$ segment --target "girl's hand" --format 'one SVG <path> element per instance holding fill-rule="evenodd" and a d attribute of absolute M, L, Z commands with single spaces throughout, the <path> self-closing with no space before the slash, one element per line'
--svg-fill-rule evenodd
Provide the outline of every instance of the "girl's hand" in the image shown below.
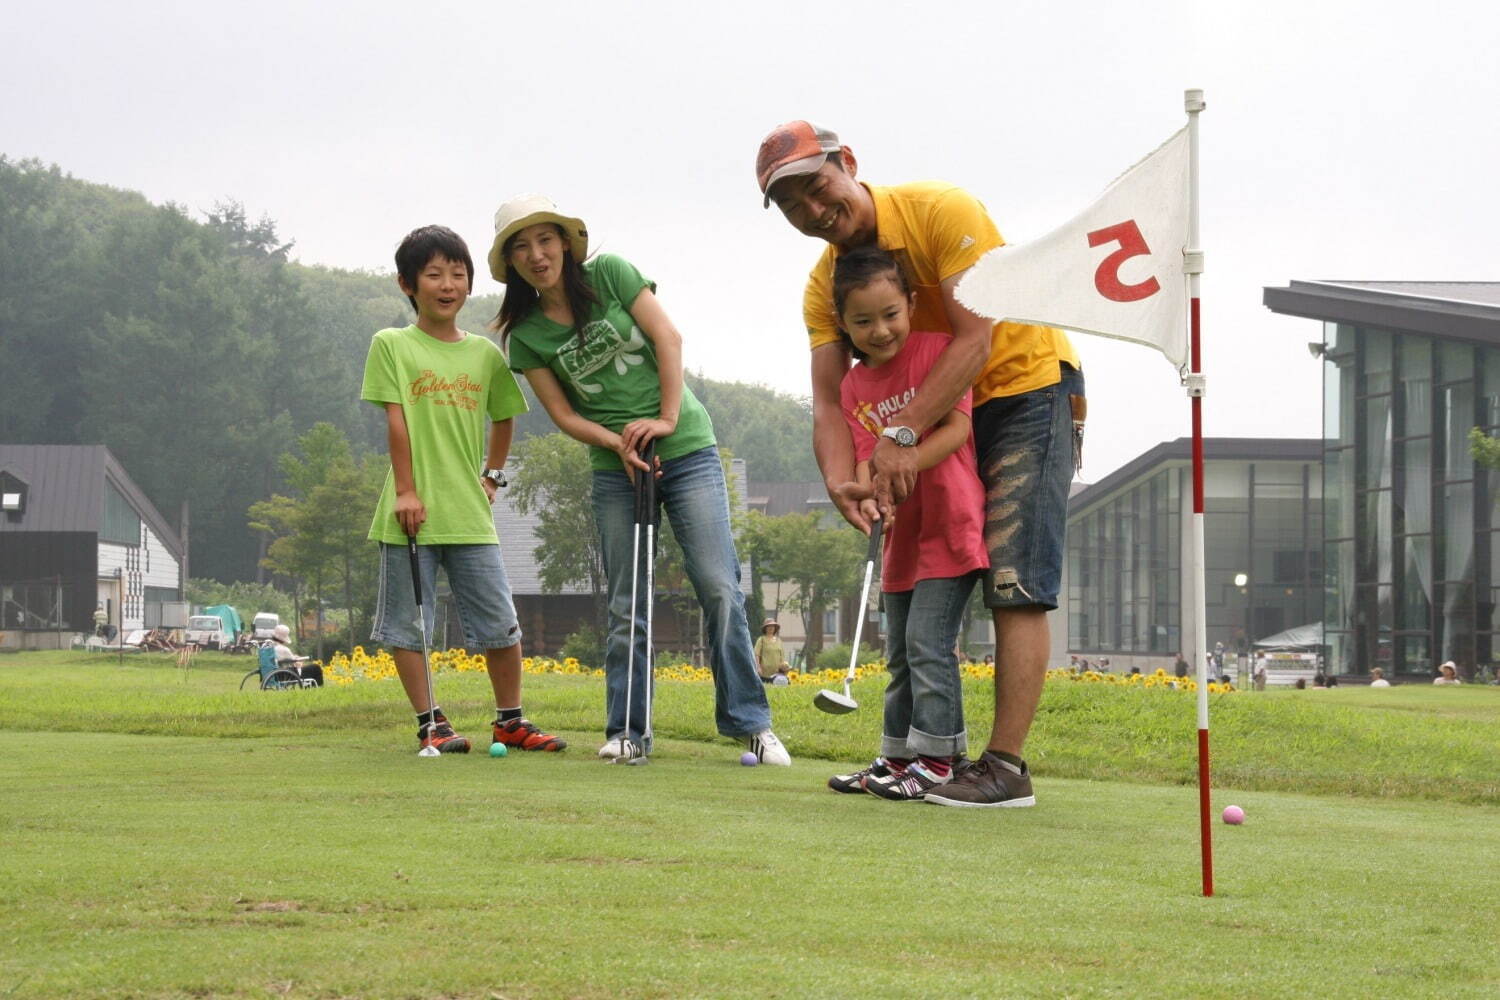
<path fill-rule="evenodd" d="M 651 440 L 660 440 L 670 436 L 675 430 L 675 422 L 660 417 L 635 420 L 627 424 L 620 434 L 627 448 L 640 452 Z"/>
<path fill-rule="evenodd" d="M 425 506 L 415 490 L 406 492 L 397 492 L 395 500 L 394 515 L 407 537 L 415 537 L 426 518 Z"/>
<path fill-rule="evenodd" d="M 840 512 L 848 522 L 868 535 L 872 528 L 873 522 L 878 519 L 878 510 L 871 485 L 854 481 L 850 481 L 837 485 L 831 492 L 831 498 Z"/>

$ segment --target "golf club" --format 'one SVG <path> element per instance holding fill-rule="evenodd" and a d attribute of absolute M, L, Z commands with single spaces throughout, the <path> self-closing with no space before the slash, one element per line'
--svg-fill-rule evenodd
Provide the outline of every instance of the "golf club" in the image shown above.
<path fill-rule="evenodd" d="M 869 538 L 861 598 L 858 609 L 849 666 L 844 679 L 842 694 L 825 688 L 820 690 L 814 697 L 814 704 L 818 709 L 831 714 L 844 714 L 855 711 L 859 706 L 851 694 L 851 684 L 856 674 L 863 626 L 867 613 L 870 589 L 876 564 L 880 556 L 883 520 L 875 520 L 872 525 Z"/>
<path fill-rule="evenodd" d="M 639 745 L 630 739 L 632 715 L 636 622 L 639 597 L 639 573 L 643 522 L 653 522 L 655 507 L 655 440 L 648 442 L 642 457 L 649 469 L 644 474 L 638 471 L 633 479 L 634 495 L 630 621 L 628 635 L 627 684 L 625 710 L 625 726 L 621 738 L 621 753 L 610 762 L 637 765 L 648 763 L 646 748 L 649 744 L 651 697 L 653 693 L 649 681 L 647 688 L 646 726 Z M 651 665 L 652 559 L 648 550 L 646 596 L 647 601 L 646 650 L 648 671 Z M 647 526 L 648 547 L 652 536 L 651 528 Z"/>
<path fill-rule="evenodd" d="M 436 709 L 430 665 L 430 652 L 425 627 L 425 618 L 419 564 L 419 557 L 416 536 L 408 533 L 408 546 L 417 613 L 416 623 L 422 638 L 423 665 L 427 688 L 429 721 L 426 725 L 426 735 L 430 736 L 436 724 Z M 424 744 L 418 752 L 419 757 L 436 757 L 441 755 L 439 749 L 424 740 Z"/>

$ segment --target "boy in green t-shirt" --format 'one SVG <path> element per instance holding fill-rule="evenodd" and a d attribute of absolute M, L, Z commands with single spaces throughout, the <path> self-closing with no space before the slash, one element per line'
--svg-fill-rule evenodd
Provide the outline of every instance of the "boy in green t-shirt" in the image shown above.
<path fill-rule="evenodd" d="M 559 751 L 567 743 L 542 731 L 525 719 L 521 707 L 521 635 L 490 511 L 511 442 L 514 416 L 528 408 L 499 348 L 487 338 L 459 330 L 455 320 L 472 288 L 473 262 L 465 242 L 447 227 L 427 226 L 407 234 L 395 253 L 399 284 L 418 315 L 414 325 L 375 333 L 366 363 L 360 397 L 385 410 L 391 465 L 368 536 L 381 545 L 380 587 L 371 639 L 391 647 L 401 681 L 417 717 L 419 747 L 450 753 L 468 753 L 470 741 L 456 734 L 437 704 L 430 704 L 423 650 L 431 637 L 434 584 L 438 565 L 446 570 L 469 650 L 484 650 L 497 710 L 491 739 L 518 750 Z M 407 547 L 408 536 L 417 539 L 424 615 L 419 632 Z M 489 422 L 487 459 L 484 449 L 485 422 Z"/>

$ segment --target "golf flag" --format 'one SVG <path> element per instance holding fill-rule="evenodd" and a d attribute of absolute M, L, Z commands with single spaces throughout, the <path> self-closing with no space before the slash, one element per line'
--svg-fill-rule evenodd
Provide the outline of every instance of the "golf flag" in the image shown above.
<path fill-rule="evenodd" d="M 1030 243 L 995 248 L 978 261 L 956 287 L 958 300 L 976 313 L 996 319 L 1047 325 L 1138 343 L 1158 349 L 1182 372 L 1188 365 L 1187 289 L 1182 251 L 1189 246 L 1190 149 L 1188 128 L 1183 128 L 1111 184 L 1096 202 L 1060 228 Z"/>

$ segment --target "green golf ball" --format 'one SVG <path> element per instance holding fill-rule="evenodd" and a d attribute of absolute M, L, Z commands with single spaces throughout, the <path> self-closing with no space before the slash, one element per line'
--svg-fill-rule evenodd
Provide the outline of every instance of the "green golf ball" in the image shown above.
<path fill-rule="evenodd" d="M 506 744 L 497 741 L 492 743 L 489 750 L 490 756 L 498 758 L 506 756 L 508 752 Z"/>

